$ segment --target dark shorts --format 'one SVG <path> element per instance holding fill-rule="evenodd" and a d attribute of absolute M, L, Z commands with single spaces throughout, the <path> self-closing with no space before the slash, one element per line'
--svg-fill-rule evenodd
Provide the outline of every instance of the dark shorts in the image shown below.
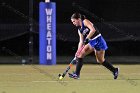
<path fill-rule="evenodd" d="M 105 40 L 104 39 L 101 34 L 96 37 L 90 40 L 89 44 L 98 51 L 103 50 L 107 50 L 108 47 Z"/>

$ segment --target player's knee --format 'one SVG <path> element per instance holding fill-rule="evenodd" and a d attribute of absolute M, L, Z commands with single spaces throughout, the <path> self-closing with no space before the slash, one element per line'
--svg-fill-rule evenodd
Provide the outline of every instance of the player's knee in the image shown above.
<path fill-rule="evenodd" d="M 85 55 L 81 54 L 76 57 L 80 58 L 84 58 L 84 56 Z"/>
<path fill-rule="evenodd" d="M 98 63 L 103 63 L 104 61 L 104 59 L 96 59 Z"/>
<path fill-rule="evenodd" d="M 79 58 L 84 58 L 84 52 L 82 52 L 78 55 L 76 56 Z"/>

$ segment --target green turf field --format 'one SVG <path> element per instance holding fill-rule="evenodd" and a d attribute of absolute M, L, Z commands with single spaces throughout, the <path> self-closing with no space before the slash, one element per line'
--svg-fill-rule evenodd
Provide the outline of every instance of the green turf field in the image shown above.
<path fill-rule="evenodd" d="M 120 68 L 120 75 L 118 79 L 113 81 L 113 77 L 111 73 L 101 65 L 95 65 L 91 64 L 93 65 L 84 65 L 81 73 L 81 77 L 80 80 L 77 80 L 71 79 L 66 76 L 63 80 L 64 81 L 58 81 L 57 78 L 58 73 L 62 73 L 66 68 L 69 65 L 60 65 L 50 66 L 32 65 L 0 65 L 0 93 L 139 93 L 140 91 L 140 65 L 114 65 Z M 71 71 L 75 68 L 73 67 Z"/>

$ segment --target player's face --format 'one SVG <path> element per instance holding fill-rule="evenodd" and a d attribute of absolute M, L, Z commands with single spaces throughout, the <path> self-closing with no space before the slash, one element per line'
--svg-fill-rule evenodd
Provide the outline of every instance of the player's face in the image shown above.
<path fill-rule="evenodd" d="M 73 25 L 77 26 L 81 25 L 79 23 L 79 20 L 77 19 L 71 19 L 71 23 L 72 21 Z"/>

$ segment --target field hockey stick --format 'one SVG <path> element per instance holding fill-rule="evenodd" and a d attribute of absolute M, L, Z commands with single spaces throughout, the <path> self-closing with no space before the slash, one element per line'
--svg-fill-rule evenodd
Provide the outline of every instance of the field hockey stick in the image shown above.
<path fill-rule="evenodd" d="M 62 80 L 68 72 L 73 65 L 76 59 L 76 57 L 74 57 L 72 61 L 71 61 L 69 65 L 63 73 L 64 74 L 59 74 L 58 77 L 59 75 L 59 80 Z M 78 54 L 79 55 L 82 50 L 83 50 L 84 46 L 84 45 L 79 49 Z"/>

